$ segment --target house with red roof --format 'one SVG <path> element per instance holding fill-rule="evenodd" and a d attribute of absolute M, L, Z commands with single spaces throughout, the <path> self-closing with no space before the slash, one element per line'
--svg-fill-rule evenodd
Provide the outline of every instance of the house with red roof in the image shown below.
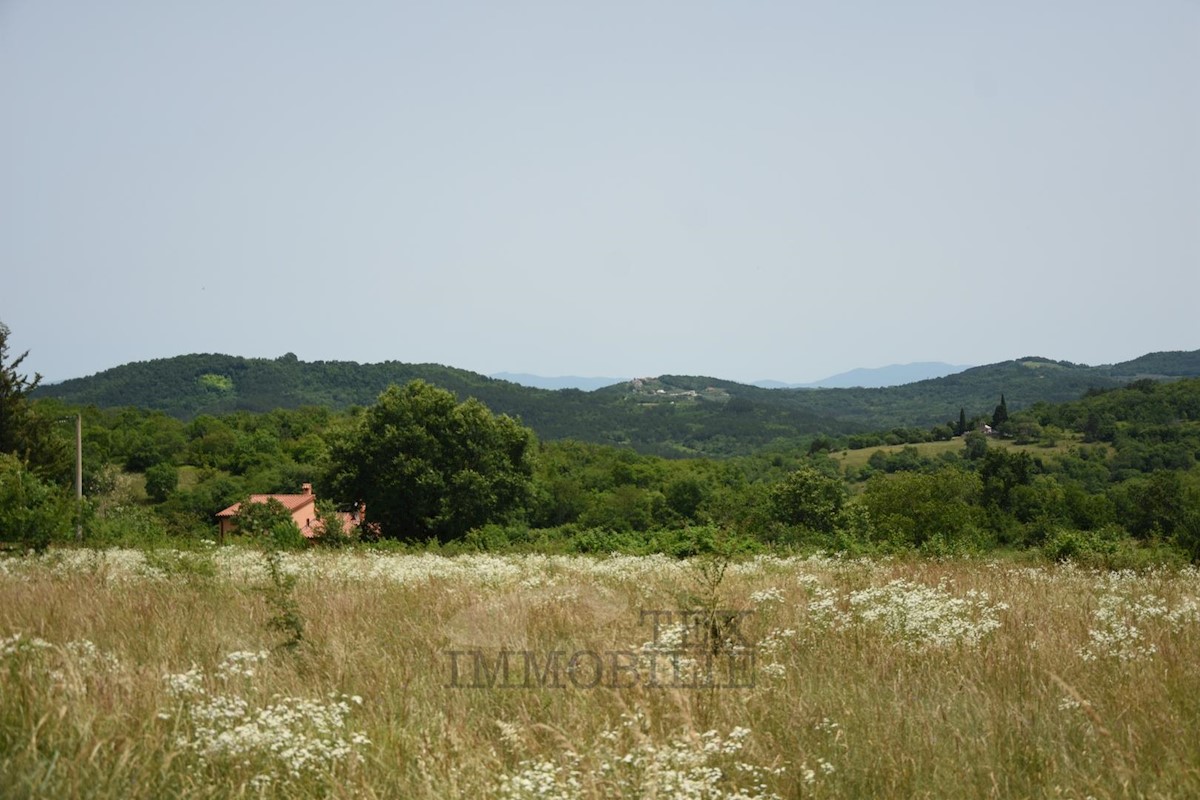
<path fill-rule="evenodd" d="M 291 514 L 294 522 L 306 538 L 313 538 L 319 533 L 314 526 L 317 520 L 316 499 L 311 483 L 304 483 L 300 494 L 252 494 L 248 501 L 252 503 L 265 503 L 272 499 L 278 500 Z M 217 513 L 220 540 L 224 541 L 225 534 L 237 531 L 236 517 L 241 507 L 242 503 L 236 503 Z M 354 511 L 337 513 L 341 519 L 344 534 L 349 534 L 362 522 L 364 508 Z"/>

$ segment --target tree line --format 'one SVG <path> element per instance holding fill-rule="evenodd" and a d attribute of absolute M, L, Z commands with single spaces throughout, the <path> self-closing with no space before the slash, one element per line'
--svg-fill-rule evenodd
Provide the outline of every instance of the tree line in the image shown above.
<path fill-rule="evenodd" d="M 72 428 L 55 421 L 80 411 L 84 417 L 85 539 L 97 543 L 211 538 L 215 512 L 254 493 L 291 493 L 310 481 L 322 497 L 346 507 L 366 504 L 369 536 L 421 546 L 548 549 L 577 552 L 698 552 L 720 540 L 744 549 L 802 547 L 848 550 L 982 551 L 992 548 L 1039 548 L 1058 557 L 1132 558 L 1136 550 L 1196 558 L 1200 535 L 1200 380 L 1139 381 L 1123 388 L 1093 391 L 1070 403 L 1039 403 L 1009 413 L 1006 395 L 988 412 L 948 414 L 942 426 L 811 437 L 794 446 L 764 446 L 752 455 L 717 458 L 665 458 L 624 447 L 571 440 L 543 441 L 520 420 L 421 380 L 387 388 L 371 405 L 338 411 L 322 406 L 197 416 L 189 421 L 137 408 L 103 409 L 29 397 L 39 378 L 21 375 L 22 358 L 9 359 L 6 329 L 0 329 L 0 540 L 46 541 L 69 529 L 76 511 L 69 498 Z M 861 466 L 843 467 L 840 458 L 852 448 L 886 445 Z M 921 447 L 930 440 L 952 443 L 935 452 Z M 986 421 L 992 437 L 977 430 Z"/>

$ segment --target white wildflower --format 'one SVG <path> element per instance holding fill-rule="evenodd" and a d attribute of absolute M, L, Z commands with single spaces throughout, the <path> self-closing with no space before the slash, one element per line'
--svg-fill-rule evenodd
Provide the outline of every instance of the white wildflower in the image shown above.
<path fill-rule="evenodd" d="M 772 587 L 767 589 L 753 592 L 750 597 L 751 602 L 757 605 L 764 605 L 779 604 L 783 602 L 784 598 L 783 592 L 780 589 Z"/>

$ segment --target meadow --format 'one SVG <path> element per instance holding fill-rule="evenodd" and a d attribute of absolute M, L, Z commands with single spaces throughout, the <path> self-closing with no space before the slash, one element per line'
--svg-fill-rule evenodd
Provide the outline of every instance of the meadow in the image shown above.
<path fill-rule="evenodd" d="M 689 798 L 952 797 L 1159 798 L 1200 796 L 1200 573 L 1193 567 L 1103 573 L 1063 564 L 958 558 L 945 560 L 763 556 L 736 562 L 705 558 L 399 554 L 358 550 L 270 555 L 247 547 L 211 547 L 201 551 L 64 549 L 0 560 L 0 797 L 23 797 Z"/>
<path fill-rule="evenodd" d="M 920 442 L 914 444 L 882 445 L 850 450 L 835 451 L 831 456 L 842 470 L 859 469 L 867 465 L 872 455 L 879 451 L 887 455 L 898 454 L 907 447 L 915 449 L 920 456 L 935 459 L 944 454 L 962 454 L 963 442 L 959 437 L 946 441 Z M 1013 439 L 993 438 L 988 439 L 989 447 L 1002 449 L 1008 453 L 1027 452 L 1033 457 L 1063 456 L 1082 443 L 1081 436 L 1062 437 L 1052 446 L 1041 444 L 1018 444 Z"/>

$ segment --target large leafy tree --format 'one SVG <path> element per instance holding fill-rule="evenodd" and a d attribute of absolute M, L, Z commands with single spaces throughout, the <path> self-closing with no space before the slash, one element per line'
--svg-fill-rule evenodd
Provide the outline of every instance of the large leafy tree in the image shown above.
<path fill-rule="evenodd" d="M 460 404 L 452 393 L 419 380 L 386 390 L 331 447 L 333 494 L 344 502 L 365 503 L 368 529 L 374 524 L 384 537 L 421 540 L 433 537 L 449 542 L 475 527 L 523 514 L 532 496 L 534 433 L 508 416 L 494 416 L 484 404 L 472 398 Z"/>
<path fill-rule="evenodd" d="M 28 352 L 24 353 L 9 361 L 8 337 L 12 331 L 0 321 L 0 453 L 18 453 L 22 448 L 28 412 L 26 394 L 40 383 L 41 376 L 36 374 L 32 380 L 18 371 Z"/>
<path fill-rule="evenodd" d="M 52 433 L 52 420 L 37 416 L 27 395 L 40 383 L 41 377 L 38 373 L 31 379 L 19 371 L 28 351 L 10 360 L 8 341 L 11 330 L 0 321 L 0 453 L 13 454 L 43 477 L 61 478 L 65 473 L 66 457 L 62 442 Z"/>
<path fill-rule="evenodd" d="M 982 520 L 978 505 L 981 483 L 978 475 L 958 468 L 947 467 L 934 474 L 905 472 L 890 476 L 876 476 L 868 482 L 862 501 L 877 529 L 896 545 L 920 546 L 936 536 L 949 543 L 970 539 L 976 532 Z"/>
<path fill-rule="evenodd" d="M 17 542 L 41 551 L 49 544 L 52 538 L 69 530 L 72 516 L 72 505 L 64 491 L 39 479 L 22 461 L 12 454 L 0 453 L 0 541 Z"/>
<path fill-rule="evenodd" d="M 787 524 L 803 526 L 816 531 L 832 531 L 846 498 L 846 490 L 842 480 L 824 474 L 812 466 L 804 465 L 788 475 L 784 480 L 772 487 L 770 495 L 770 506 L 774 518 Z"/>

